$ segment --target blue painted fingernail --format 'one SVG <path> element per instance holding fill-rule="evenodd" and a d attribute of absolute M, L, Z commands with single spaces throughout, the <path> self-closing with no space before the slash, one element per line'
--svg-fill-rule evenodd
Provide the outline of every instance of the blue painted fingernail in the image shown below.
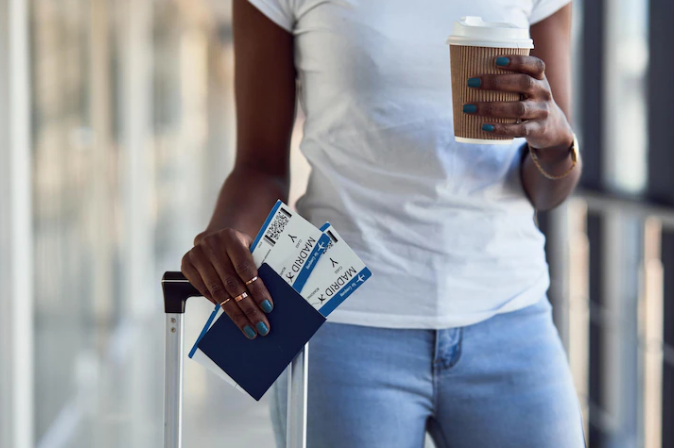
<path fill-rule="evenodd" d="M 266 336 L 269 331 L 269 330 L 265 323 L 261 321 L 256 324 L 256 327 L 258 331 L 261 335 Z"/>
<path fill-rule="evenodd" d="M 494 132 L 495 128 L 494 125 L 488 124 L 483 124 L 482 126 L 482 130 L 488 132 Z"/>
<path fill-rule="evenodd" d="M 468 87 L 477 88 L 481 86 L 481 79 L 479 78 L 469 78 L 467 82 Z"/>
<path fill-rule="evenodd" d="M 253 328 L 249 325 L 247 325 L 244 327 L 244 331 L 246 335 L 249 339 L 251 339 L 255 338 L 256 334 L 256 333 Z"/>
<path fill-rule="evenodd" d="M 501 66 L 504 67 L 509 65 L 510 63 L 510 59 L 507 57 L 497 57 L 495 62 L 497 66 Z"/>
<path fill-rule="evenodd" d="M 473 104 L 465 104 L 463 107 L 463 112 L 465 113 L 472 114 L 477 112 L 477 106 Z"/>
<path fill-rule="evenodd" d="M 272 311 L 273 307 L 270 301 L 268 300 L 264 300 L 261 304 L 261 306 L 263 310 L 265 313 L 269 313 Z"/>

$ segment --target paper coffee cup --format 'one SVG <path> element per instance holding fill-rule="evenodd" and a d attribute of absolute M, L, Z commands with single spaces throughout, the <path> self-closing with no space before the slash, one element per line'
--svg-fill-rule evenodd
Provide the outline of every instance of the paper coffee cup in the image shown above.
<path fill-rule="evenodd" d="M 533 46 L 528 29 L 505 23 L 484 22 L 480 17 L 464 17 L 454 24 L 452 35 L 446 40 L 450 47 L 450 55 L 454 128 L 456 142 L 473 143 L 509 144 L 513 139 L 491 134 L 481 130 L 484 123 L 516 123 L 515 119 L 484 117 L 463 113 L 463 105 L 478 102 L 504 102 L 517 101 L 521 98 L 518 93 L 490 91 L 468 87 L 467 79 L 487 74 L 500 74 L 509 72 L 497 67 L 494 62 L 496 57 L 502 55 L 528 55 Z"/>

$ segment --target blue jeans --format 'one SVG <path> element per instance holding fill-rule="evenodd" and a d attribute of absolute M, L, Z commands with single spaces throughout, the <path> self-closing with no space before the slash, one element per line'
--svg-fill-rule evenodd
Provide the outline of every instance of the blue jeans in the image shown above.
<path fill-rule="evenodd" d="M 309 448 L 423 448 L 426 431 L 430 434 L 438 448 L 528 448 L 578 448 L 584 446 L 581 418 L 577 399 L 565 354 L 551 317 L 551 306 L 545 297 L 536 304 L 514 312 L 498 315 L 486 321 L 466 327 L 439 330 L 389 329 L 327 323 L 316 333 L 310 344 L 309 361 L 307 444 Z M 278 448 L 285 447 L 286 395 L 287 381 L 284 374 L 272 389 L 271 411 Z"/>

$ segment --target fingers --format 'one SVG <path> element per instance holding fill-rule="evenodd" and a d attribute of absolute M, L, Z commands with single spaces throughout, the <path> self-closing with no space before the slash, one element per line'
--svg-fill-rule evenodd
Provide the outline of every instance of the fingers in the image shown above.
<path fill-rule="evenodd" d="M 212 297 L 223 309 L 230 318 L 250 340 L 255 338 L 257 334 L 253 325 L 243 310 L 234 301 L 226 290 L 219 275 L 216 271 L 208 257 L 204 253 L 202 246 L 197 244 L 188 254 L 191 262 L 197 270 Z"/>
<path fill-rule="evenodd" d="M 246 279 L 253 278 L 258 273 L 248 249 L 232 234 L 237 232 L 235 230 L 221 232 L 204 238 L 200 244 L 218 274 L 225 289 L 232 298 L 261 335 L 265 336 L 269 333 L 270 325 L 266 317 L 249 293 L 244 282 L 234 266 L 234 262 L 240 266 L 241 272 L 246 275 Z M 236 251 L 236 259 L 230 259 L 228 251 Z M 244 256 L 236 246 L 249 253 Z"/>
<path fill-rule="evenodd" d="M 239 295 L 234 297 L 234 300 L 238 306 L 245 314 L 250 321 L 253 322 L 258 333 L 265 337 L 269 333 L 270 327 L 269 323 L 266 317 L 247 292 L 244 292 Z"/>
<path fill-rule="evenodd" d="M 243 234 L 236 232 L 229 232 L 224 235 L 226 243 L 227 253 L 237 274 L 244 282 L 252 298 L 265 313 L 271 312 L 273 308 L 273 300 L 262 280 L 258 278 L 258 272 L 248 246 L 250 242 L 245 240 Z"/>
<path fill-rule="evenodd" d="M 199 272 L 189 260 L 189 253 L 183 257 L 181 269 L 182 272 L 192 285 L 205 297 L 214 304 L 218 303 L 214 300 L 204 282 Z"/>
<path fill-rule="evenodd" d="M 463 112 L 467 114 L 504 118 L 529 120 L 534 119 L 542 119 L 547 118 L 549 112 L 547 103 L 531 101 L 516 101 L 514 102 L 479 102 L 471 104 L 467 104 L 463 106 Z"/>
<path fill-rule="evenodd" d="M 482 125 L 482 130 L 491 134 L 506 136 L 515 138 L 524 137 L 531 137 L 543 134 L 545 130 L 542 121 L 538 120 L 532 120 L 514 124 L 504 124 L 500 123 L 486 124 Z"/>
<path fill-rule="evenodd" d="M 262 310 L 266 313 L 272 312 L 273 302 L 270 294 L 262 280 L 258 278 L 258 272 L 249 249 L 250 237 L 232 229 L 225 229 L 205 236 L 201 235 L 197 238 L 197 243 L 183 258 L 182 271 L 199 292 L 213 302 L 219 304 L 230 318 L 249 339 L 254 339 L 258 333 L 264 336 L 270 332 L 270 324 Z"/>
<path fill-rule="evenodd" d="M 477 88 L 484 90 L 489 90 L 511 92 L 523 94 L 529 97 L 545 96 L 548 90 L 545 82 L 524 74 L 490 74 L 468 79 L 468 87 Z"/>
<path fill-rule="evenodd" d="M 248 339 L 254 339 L 258 334 L 250 322 L 247 316 L 241 307 L 236 303 L 234 299 L 230 299 L 221 306 L 225 313 L 241 330 Z"/>
<path fill-rule="evenodd" d="M 203 252 L 202 246 L 196 246 L 187 254 L 189 255 L 190 263 L 195 267 L 208 291 L 217 304 L 221 304 L 230 297 L 224 286 L 220 277 L 206 255 Z"/>
<path fill-rule="evenodd" d="M 494 63 L 498 68 L 517 73 L 497 74 L 488 74 L 468 79 L 468 87 L 484 90 L 519 93 L 524 96 L 522 101 L 502 102 L 479 102 L 463 105 L 463 113 L 498 118 L 517 119 L 518 123 L 511 124 L 497 123 L 487 123 L 482 125 L 482 131 L 508 137 L 531 137 L 543 133 L 550 112 L 549 105 L 552 95 L 545 74 L 545 63 L 538 57 L 518 55 L 505 55 L 494 58 Z"/>
<path fill-rule="evenodd" d="M 500 56 L 495 58 L 494 63 L 501 69 L 522 73 L 530 76 L 538 80 L 543 80 L 545 76 L 545 69 L 546 69 L 544 61 L 539 58 L 533 56 L 515 55 L 509 55 L 505 56 Z"/>

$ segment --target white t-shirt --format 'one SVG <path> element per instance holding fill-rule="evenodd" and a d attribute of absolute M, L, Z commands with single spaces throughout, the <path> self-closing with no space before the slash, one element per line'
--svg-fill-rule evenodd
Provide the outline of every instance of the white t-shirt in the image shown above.
<path fill-rule="evenodd" d="M 453 136 L 449 50 L 445 43 L 454 22 L 464 16 L 480 16 L 486 21 L 509 22 L 526 27 L 554 13 L 571 0 L 248 0 L 265 15 L 295 36 L 295 61 L 300 81 L 300 101 L 306 115 L 301 149 L 312 167 L 308 190 L 298 203 L 298 212 L 318 226 L 329 220 L 374 273 L 368 283 L 330 315 L 328 321 L 389 328 L 444 328 L 475 324 L 496 314 L 520 309 L 541 299 L 550 284 L 544 249 L 544 237 L 535 226 L 533 208 L 523 192 L 519 176 L 521 139 L 510 145 L 480 145 L 456 143 Z"/>

